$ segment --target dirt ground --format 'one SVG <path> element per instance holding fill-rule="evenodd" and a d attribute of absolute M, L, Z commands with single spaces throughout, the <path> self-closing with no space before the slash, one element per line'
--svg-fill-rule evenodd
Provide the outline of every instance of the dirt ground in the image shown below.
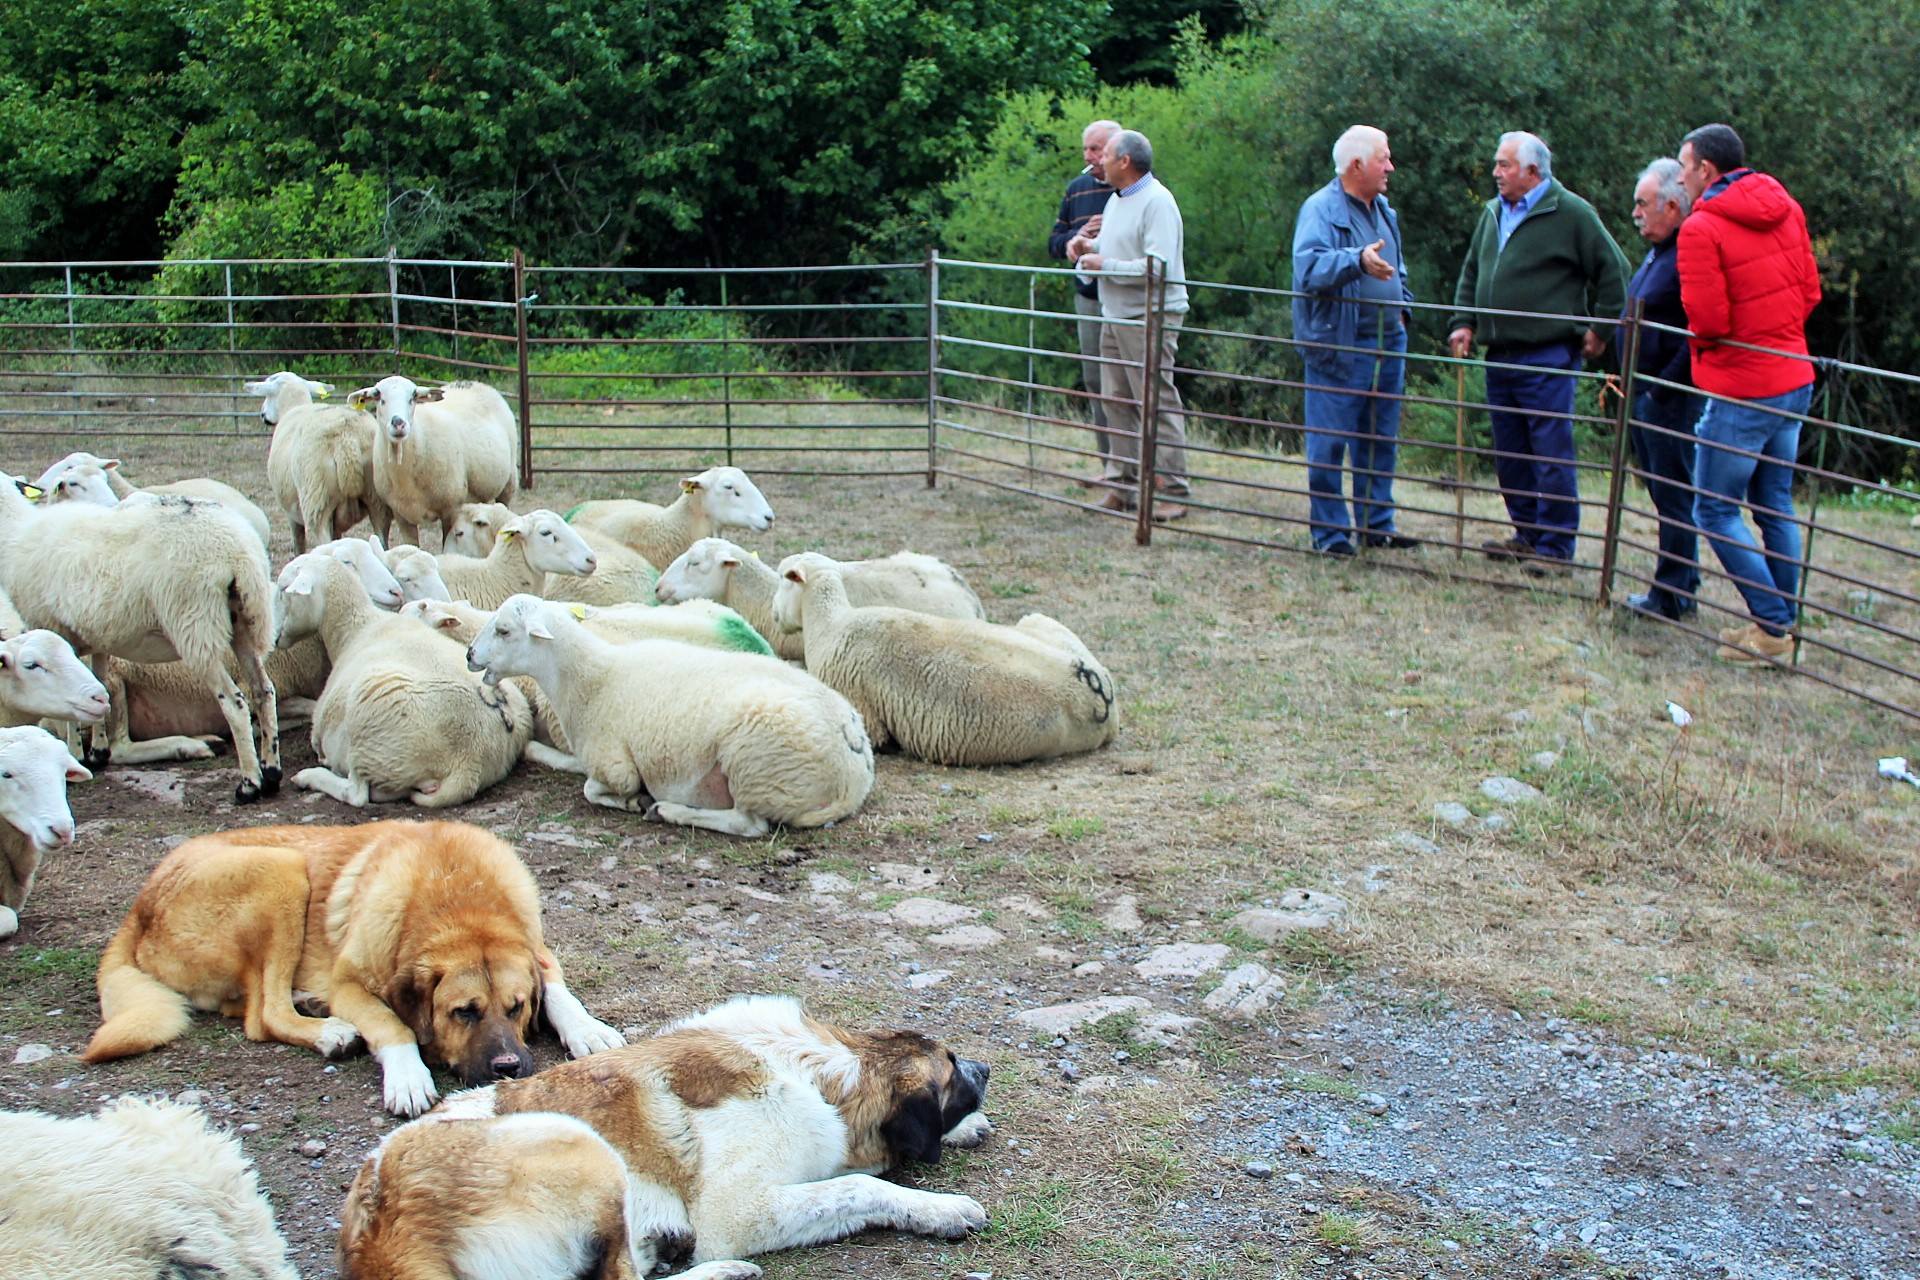
<path fill-rule="evenodd" d="M 788 991 L 841 1022 L 919 1025 L 993 1065 L 988 1144 L 903 1178 L 976 1196 L 993 1217 L 984 1235 L 959 1245 L 881 1233 L 762 1260 L 771 1276 L 1875 1276 L 1920 1275 L 1920 956 L 1920 793 L 1873 779 L 1874 755 L 1920 755 L 1913 726 L 1803 681 L 1713 668 L 1695 643 L 1546 595 L 1450 581 L 1440 554 L 1427 578 L 1173 536 L 1140 550 L 1123 522 L 973 484 L 779 477 L 761 482 L 780 516 L 762 556 L 816 547 L 848 559 L 907 547 L 943 556 L 969 576 L 998 622 L 1038 608 L 1071 625 L 1108 664 L 1120 688 L 1121 738 L 1096 755 L 1013 768 L 955 769 L 884 756 L 869 804 L 839 827 L 746 841 L 648 824 L 584 803 L 576 779 L 525 767 L 456 816 L 514 839 L 542 885 L 549 938 L 587 1007 L 634 1036 L 735 992 Z M 233 1023 L 202 1015 L 187 1038 L 145 1057 L 88 1069 L 73 1056 L 94 1025 L 93 967 L 149 867 L 182 837 L 236 825 L 363 816 L 290 787 L 272 802 L 236 811 L 228 759 L 102 776 L 71 791 L 79 839 L 46 868 L 14 939 L 0 945 L 0 1105 L 76 1114 L 124 1091 L 190 1092 L 243 1136 L 304 1275 L 330 1275 L 337 1208 L 358 1161 L 387 1129 L 374 1064 L 247 1042 Z M 1242 912 L 1278 909 L 1300 888 L 1336 897 L 1324 926 L 1268 933 Z M 1243 1018 L 1205 1001 L 1243 966 L 1258 966 L 1271 1004 Z M 1104 997 L 1113 1013 L 1056 1033 L 1019 1014 Z M 1500 803 L 1480 789 L 1494 775 L 1528 780 L 1539 797 Z M 531 497 L 561 511 L 591 490 L 544 482 Z M 288 777 L 312 755 L 297 731 L 285 738 Z M 1665 715 L 1669 697 L 1694 713 L 1684 734 Z M 14 1064 L 26 1044 L 52 1055 Z"/>

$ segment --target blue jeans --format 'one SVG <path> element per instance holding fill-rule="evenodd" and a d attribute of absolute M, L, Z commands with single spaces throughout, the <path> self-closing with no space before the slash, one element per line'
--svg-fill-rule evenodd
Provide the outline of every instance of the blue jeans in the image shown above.
<path fill-rule="evenodd" d="M 1385 353 L 1379 356 L 1348 354 L 1347 377 L 1337 378 L 1308 364 L 1304 407 L 1312 544 L 1317 551 L 1354 539 L 1359 530 L 1382 536 L 1394 532 L 1393 478 L 1402 402 L 1386 398 L 1404 392 L 1406 336 L 1404 329 L 1383 336 L 1365 332 L 1356 339 L 1355 346 L 1373 347 Z M 1353 509 L 1351 522 L 1342 483 L 1342 458 L 1351 449 Z M 1343 394 L 1355 391 L 1373 391 L 1379 395 Z"/>
<path fill-rule="evenodd" d="M 1697 531 L 1694 524 L 1693 495 L 1679 485 L 1692 484 L 1697 447 L 1692 433 L 1701 408 L 1699 396 L 1675 392 L 1648 391 L 1638 395 L 1629 434 L 1638 465 L 1647 475 L 1646 484 L 1658 517 L 1659 556 L 1650 593 L 1656 606 L 1670 611 L 1691 608 L 1699 586 Z"/>
<path fill-rule="evenodd" d="M 1532 455 L 1528 457 L 1495 456 L 1495 470 L 1509 517 L 1520 539 L 1531 544 L 1539 555 L 1565 560 L 1573 558 L 1579 511 L 1571 415 L 1580 356 L 1576 346 L 1566 344 L 1502 353 L 1489 352 L 1486 380 L 1494 449 L 1501 455 Z M 1531 366 L 1526 370 L 1494 368 L 1493 363 Z"/>
<path fill-rule="evenodd" d="M 1711 400 L 1698 424 L 1699 447 L 1695 465 L 1694 517 L 1756 619 L 1769 634 L 1780 635 L 1795 623 L 1802 543 L 1799 527 L 1792 520 L 1792 464 L 1797 458 L 1801 420 L 1811 401 L 1812 384 L 1781 395 L 1742 403 Z M 1741 517 L 1741 505 L 1750 507 L 1764 543 L 1764 555 Z M 1758 459 L 1728 452 L 1714 446 L 1727 446 L 1763 456 Z"/>

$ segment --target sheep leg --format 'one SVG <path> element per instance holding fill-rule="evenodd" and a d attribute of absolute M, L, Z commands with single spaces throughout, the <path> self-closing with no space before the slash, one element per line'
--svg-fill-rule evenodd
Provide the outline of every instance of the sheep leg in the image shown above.
<path fill-rule="evenodd" d="M 279 791 L 282 775 L 278 725 L 277 692 L 265 669 L 263 655 L 246 651 L 236 646 L 233 651 L 252 703 L 252 720 L 258 736 L 261 771 L 261 795 L 271 797 Z"/>
<path fill-rule="evenodd" d="M 588 776 L 583 789 L 584 796 L 590 803 L 627 812 L 645 813 L 649 810 L 651 799 L 645 791 L 620 792 L 607 785 L 596 777 Z"/>
<path fill-rule="evenodd" d="M 277 710 L 279 724 L 283 726 L 295 724 L 310 723 L 316 713 L 318 704 L 315 699 L 302 697 L 292 697 L 279 701 Z"/>
<path fill-rule="evenodd" d="M 394 538 L 386 545 L 408 545 L 419 546 L 419 526 L 396 514 L 391 518 L 391 528 Z"/>
<path fill-rule="evenodd" d="M 300 771 L 293 777 L 293 785 L 300 789 L 316 791 L 356 808 L 365 808 L 370 801 L 370 789 L 366 780 L 349 775 L 344 777 L 325 767 L 312 767 Z"/>
<path fill-rule="evenodd" d="M 535 741 L 529 741 L 523 752 L 523 759 L 557 770 L 585 775 L 588 771 L 588 765 L 580 757 L 563 752 L 552 746 Z"/>
<path fill-rule="evenodd" d="M 128 716 L 124 683 L 111 669 L 110 655 L 89 653 L 84 660 L 97 680 L 109 691 L 110 705 L 109 715 L 101 721 L 86 728 L 85 739 L 86 743 L 82 763 L 95 772 L 105 767 L 111 760 L 111 726 L 117 716 L 123 723 Z"/>
<path fill-rule="evenodd" d="M 772 824 L 764 818 L 746 813 L 737 808 L 725 810 L 703 809 L 664 801 L 656 804 L 648 812 L 648 816 L 671 824 L 697 827 L 733 835 L 752 838 L 766 835 L 772 828 Z"/>
<path fill-rule="evenodd" d="M 306 526 L 289 512 L 289 523 L 296 555 L 304 554 L 307 548 Z"/>
<path fill-rule="evenodd" d="M 111 763 L 119 765 L 138 765 L 160 762 L 172 762 L 212 758 L 216 753 L 211 744 L 198 736 L 170 735 L 137 741 L 127 737 L 118 737 L 111 745 Z"/>

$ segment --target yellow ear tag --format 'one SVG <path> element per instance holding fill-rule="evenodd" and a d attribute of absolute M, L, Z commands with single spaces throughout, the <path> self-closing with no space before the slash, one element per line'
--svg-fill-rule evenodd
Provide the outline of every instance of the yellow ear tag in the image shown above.
<path fill-rule="evenodd" d="M 749 550 L 748 555 L 757 561 L 761 559 L 761 558 L 758 552 L 753 550 Z"/>
<path fill-rule="evenodd" d="M 577 620 L 584 621 L 588 616 L 588 612 L 587 607 L 581 604 L 573 604 L 569 606 L 569 611 Z"/>
<path fill-rule="evenodd" d="M 516 535 L 518 531 L 513 529 L 504 529 L 497 535 L 497 541 L 502 542 L 510 542 Z"/>
<path fill-rule="evenodd" d="M 317 400 L 324 400 L 330 397 L 330 391 L 323 390 L 313 393 L 313 398 Z"/>
<path fill-rule="evenodd" d="M 21 484 L 18 489 L 29 502 L 38 502 L 44 495 L 44 490 L 37 486 L 30 484 Z"/>

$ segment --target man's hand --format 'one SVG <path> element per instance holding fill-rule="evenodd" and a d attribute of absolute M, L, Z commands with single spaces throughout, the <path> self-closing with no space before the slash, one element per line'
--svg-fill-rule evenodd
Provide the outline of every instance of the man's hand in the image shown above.
<path fill-rule="evenodd" d="M 1103 258 L 1101 254 L 1088 252 L 1082 255 L 1075 263 L 1078 270 L 1085 272 L 1096 272 L 1102 269 Z"/>
<path fill-rule="evenodd" d="M 1066 255 L 1069 260 L 1077 263 L 1079 258 L 1091 250 L 1093 242 L 1093 238 L 1081 232 L 1070 239 L 1066 247 Z"/>
<path fill-rule="evenodd" d="M 1603 409 L 1611 399 L 1624 399 L 1625 394 L 1621 377 L 1617 374 L 1606 374 L 1600 389 L 1600 402 Z"/>
<path fill-rule="evenodd" d="M 1606 346 L 1606 341 L 1594 330 L 1590 328 L 1584 333 L 1581 344 L 1581 352 L 1583 357 L 1587 359 L 1596 359 L 1602 354 Z"/>
<path fill-rule="evenodd" d="M 1386 280 L 1393 278 L 1394 269 L 1378 252 L 1384 245 L 1384 240 L 1377 240 L 1361 250 L 1360 264 L 1364 272 L 1375 279 Z"/>
<path fill-rule="evenodd" d="M 1474 331 L 1471 327 L 1463 326 L 1454 330 L 1449 334 L 1448 341 L 1449 350 L 1454 358 L 1468 358 L 1472 351 Z"/>
<path fill-rule="evenodd" d="M 1082 226 L 1080 234 L 1091 241 L 1099 235 L 1103 222 L 1103 214 L 1095 214 L 1088 218 Z"/>

